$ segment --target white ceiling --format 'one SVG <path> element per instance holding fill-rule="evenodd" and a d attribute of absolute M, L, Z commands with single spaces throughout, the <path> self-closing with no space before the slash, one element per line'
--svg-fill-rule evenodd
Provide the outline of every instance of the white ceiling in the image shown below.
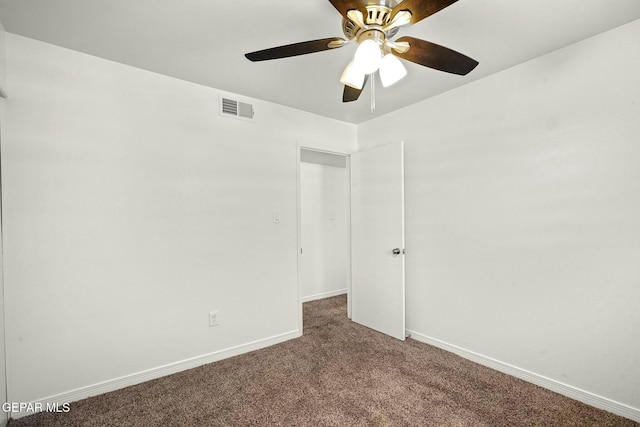
<path fill-rule="evenodd" d="M 370 113 L 370 92 L 366 88 L 357 102 L 342 104 L 342 86 L 337 79 L 355 51 L 354 43 L 339 49 L 297 57 L 254 63 L 244 58 L 244 53 L 275 46 L 320 38 L 342 36 L 340 15 L 327 0 L 262 0 L 240 1 L 203 0 L 0 0 L 0 18 L 7 31 L 133 66 L 245 96 L 269 101 L 352 123 L 359 123 L 403 107 L 640 18 L 640 0 L 462 0 L 413 26 L 402 28 L 397 36 L 409 35 L 447 46 L 479 61 L 480 65 L 466 77 L 452 75 L 405 62 L 409 76 L 392 87 L 376 90 L 376 112 Z"/>

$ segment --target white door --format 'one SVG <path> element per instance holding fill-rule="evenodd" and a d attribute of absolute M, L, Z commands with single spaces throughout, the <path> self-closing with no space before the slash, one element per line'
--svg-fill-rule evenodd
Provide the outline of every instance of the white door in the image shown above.
<path fill-rule="evenodd" d="M 363 325 L 401 340 L 405 340 L 405 282 L 404 239 L 404 144 L 399 142 L 353 154 L 351 160 L 352 210 L 351 224 L 352 236 L 352 277 L 351 310 L 352 320 Z"/>

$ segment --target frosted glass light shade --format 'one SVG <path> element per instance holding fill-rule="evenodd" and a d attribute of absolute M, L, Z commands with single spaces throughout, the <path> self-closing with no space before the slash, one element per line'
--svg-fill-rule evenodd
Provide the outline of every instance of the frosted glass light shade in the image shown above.
<path fill-rule="evenodd" d="M 400 80 L 405 77 L 407 73 L 406 69 L 399 59 L 392 54 L 389 53 L 382 58 L 380 65 L 379 73 L 381 82 L 384 88 L 392 85 Z"/>
<path fill-rule="evenodd" d="M 363 85 L 364 85 L 365 75 L 361 70 L 354 66 L 354 61 L 351 61 L 346 67 L 341 75 L 340 82 L 346 85 L 356 89 L 362 89 Z"/>
<path fill-rule="evenodd" d="M 382 52 L 377 42 L 370 39 L 368 39 L 360 43 L 355 53 L 354 60 L 354 65 L 365 74 L 372 74 L 379 68 L 382 57 Z"/>

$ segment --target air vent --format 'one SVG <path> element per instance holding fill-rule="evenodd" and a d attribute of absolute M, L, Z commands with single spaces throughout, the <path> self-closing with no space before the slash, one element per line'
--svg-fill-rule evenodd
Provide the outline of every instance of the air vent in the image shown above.
<path fill-rule="evenodd" d="M 234 100 L 231 100 L 226 98 L 222 98 L 222 112 L 226 114 L 230 114 L 236 116 L 238 115 L 238 102 Z"/>
<path fill-rule="evenodd" d="M 247 103 L 241 102 L 228 98 L 220 96 L 220 114 L 224 116 L 237 118 L 246 120 L 253 121 L 254 116 L 254 112 L 253 105 Z"/>

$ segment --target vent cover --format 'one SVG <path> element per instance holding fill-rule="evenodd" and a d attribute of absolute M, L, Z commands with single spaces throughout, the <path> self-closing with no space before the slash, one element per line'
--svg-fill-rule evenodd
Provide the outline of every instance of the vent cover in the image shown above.
<path fill-rule="evenodd" d="M 220 114 L 224 116 L 233 117 L 253 121 L 254 116 L 254 112 L 253 105 L 247 103 L 241 102 L 228 98 L 220 96 Z"/>

